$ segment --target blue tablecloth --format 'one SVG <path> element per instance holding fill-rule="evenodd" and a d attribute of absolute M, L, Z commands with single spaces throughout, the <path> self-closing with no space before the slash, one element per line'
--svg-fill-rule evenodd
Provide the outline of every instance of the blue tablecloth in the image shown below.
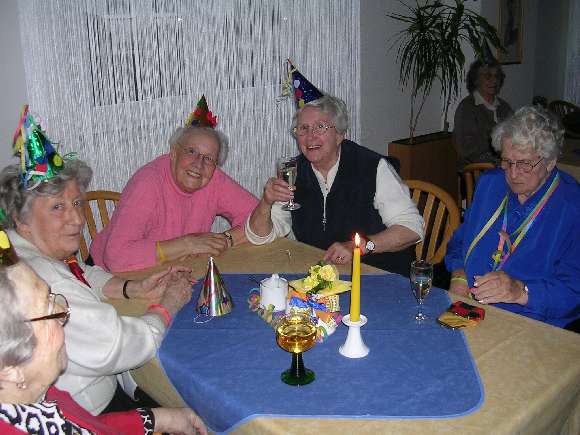
<path fill-rule="evenodd" d="M 415 322 L 416 302 L 411 293 L 408 279 L 393 274 L 362 276 L 361 313 L 367 316 L 368 322 L 362 329 L 362 337 L 371 351 L 366 358 L 349 360 L 338 353 L 338 349 L 345 341 L 347 329 L 343 324 L 325 341 L 304 354 L 305 365 L 316 372 L 316 379 L 312 384 L 298 387 L 289 386 L 281 382 L 280 373 L 289 367 L 292 357 L 277 346 L 273 329 L 247 307 L 248 291 L 254 286 L 245 274 L 223 274 L 223 279 L 236 304 L 232 312 L 202 324 L 194 322 L 194 309 L 200 284 L 191 301 L 175 318 L 159 350 L 159 358 L 167 375 L 182 397 L 214 431 L 228 431 L 247 420 L 260 416 L 387 419 L 394 418 L 445 418 L 462 416 L 477 410 L 483 402 L 483 390 L 478 373 L 462 332 L 446 329 L 438 325 L 434 319 L 451 304 L 446 291 L 434 288 L 426 301 L 425 311 L 431 319 L 422 325 Z M 340 296 L 342 314 L 348 313 L 350 292 Z M 283 275 L 292 280 L 297 275 Z"/>

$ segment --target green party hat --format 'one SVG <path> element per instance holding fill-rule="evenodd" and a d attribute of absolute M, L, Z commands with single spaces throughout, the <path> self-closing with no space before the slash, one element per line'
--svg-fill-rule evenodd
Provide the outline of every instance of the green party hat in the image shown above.
<path fill-rule="evenodd" d="M 18 126 L 14 134 L 13 141 L 13 153 L 20 156 L 20 171 L 21 181 L 23 185 L 27 190 L 31 190 L 38 186 L 41 182 L 50 179 L 63 169 L 63 159 L 55 149 L 53 145 L 39 125 L 34 120 L 29 111 L 28 105 L 25 105 L 22 110 Z"/>

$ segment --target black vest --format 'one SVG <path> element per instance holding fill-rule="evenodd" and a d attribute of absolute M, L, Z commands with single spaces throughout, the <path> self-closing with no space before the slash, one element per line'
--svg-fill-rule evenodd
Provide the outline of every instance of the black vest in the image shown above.
<path fill-rule="evenodd" d="M 338 171 L 326 201 L 326 222 L 323 222 L 324 212 L 324 199 L 318 182 L 310 164 L 302 154 L 298 158 L 298 173 L 296 184 L 295 200 L 302 205 L 301 209 L 292 212 L 292 228 L 297 240 L 326 250 L 332 243 L 352 240 L 355 231 L 364 236 L 378 233 L 386 229 L 378 212 L 373 205 L 376 187 L 376 171 L 381 155 L 358 145 L 352 141 L 344 140 L 341 145 L 341 155 Z M 362 261 L 373 266 L 408 276 L 410 263 L 414 257 L 414 246 L 400 252 L 375 254 L 364 256 Z"/>

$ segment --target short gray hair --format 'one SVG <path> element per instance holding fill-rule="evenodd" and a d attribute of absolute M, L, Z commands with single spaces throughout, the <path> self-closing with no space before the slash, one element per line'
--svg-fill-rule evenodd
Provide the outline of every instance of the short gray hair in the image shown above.
<path fill-rule="evenodd" d="M 10 165 L 4 168 L 0 174 L 0 208 L 4 209 L 6 216 L 3 225 L 8 228 L 16 228 L 15 218 L 21 221 L 26 222 L 30 213 L 34 199 L 43 196 L 52 196 L 61 193 L 64 189 L 67 182 L 71 180 L 75 180 L 80 190 L 84 195 L 92 177 L 92 169 L 84 162 L 80 160 L 67 160 L 64 164 L 63 169 L 52 178 L 42 182 L 33 189 L 27 190 L 22 184 L 19 169 L 19 165 Z"/>
<path fill-rule="evenodd" d="M 219 147 L 218 156 L 218 165 L 221 166 L 225 163 L 229 150 L 229 145 L 227 136 L 219 130 L 206 126 L 189 126 L 187 127 L 180 127 L 175 130 L 170 137 L 169 142 L 170 148 L 172 148 L 181 142 L 189 136 L 199 132 L 205 132 L 214 137 L 217 142 Z"/>
<path fill-rule="evenodd" d="M 31 324 L 26 322 L 27 319 L 23 305 L 23 301 L 18 298 L 18 293 L 14 287 L 14 283 L 8 276 L 9 270 L 16 267 L 21 267 L 22 262 L 15 265 L 7 267 L 0 267 L 0 306 L 4 308 L 0 312 L 0 368 L 14 366 L 18 366 L 30 360 L 37 342 L 33 329 Z"/>
<path fill-rule="evenodd" d="M 307 107 L 316 108 L 325 113 L 329 113 L 332 117 L 337 133 L 341 134 L 345 134 L 348 128 L 349 121 L 347 107 L 342 99 L 328 95 L 324 95 L 323 97 L 305 104 L 304 106 L 295 112 L 292 121 L 291 131 L 293 132 L 295 127 L 297 126 L 297 120 L 300 113 Z"/>
<path fill-rule="evenodd" d="M 502 141 L 508 139 L 516 149 L 526 151 L 532 150 L 542 157 L 549 160 L 557 159 L 561 153 L 563 145 L 565 131 L 559 119 L 550 112 L 543 108 L 536 106 L 524 106 L 504 121 L 496 126 L 492 131 L 492 144 L 494 149 L 500 154 L 502 150 Z"/>

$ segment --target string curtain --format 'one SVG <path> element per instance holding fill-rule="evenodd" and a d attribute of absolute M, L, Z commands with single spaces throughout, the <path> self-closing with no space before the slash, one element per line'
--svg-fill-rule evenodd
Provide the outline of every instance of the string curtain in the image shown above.
<path fill-rule="evenodd" d="M 32 111 L 52 140 L 59 143 L 61 154 L 74 151 L 93 168 L 94 176 L 89 188 L 121 191 L 132 174 L 141 166 L 169 150 L 168 140 L 172 132 L 184 122 L 202 94 L 206 95 L 210 109 L 218 116 L 218 126 L 229 138 L 229 154 L 223 169 L 243 186 L 259 197 L 266 179 L 275 174 L 274 161 L 280 156 L 298 154 L 296 143 L 289 133 L 295 106 L 291 99 L 280 100 L 281 84 L 287 77 L 286 59 L 291 58 L 300 71 L 322 90 L 345 100 L 350 112 L 349 136 L 356 141 L 360 135 L 359 112 L 359 0 L 19 0 L 19 15 L 29 102 Z M 226 223 L 217 221 L 213 229 L 220 230 Z"/>

